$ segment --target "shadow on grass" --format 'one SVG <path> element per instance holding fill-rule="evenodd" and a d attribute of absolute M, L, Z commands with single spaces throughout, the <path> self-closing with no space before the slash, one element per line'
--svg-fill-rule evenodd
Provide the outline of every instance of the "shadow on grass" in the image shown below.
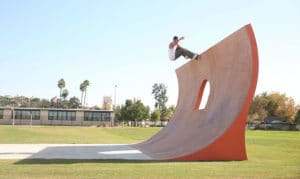
<path fill-rule="evenodd" d="M 66 164 L 85 163 L 118 163 L 122 164 L 122 163 L 126 164 L 135 163 L 158 163 L 175 162 L 179 162 L 177 161 L 168 161 L 150 160 L 136 160 L 118 159 L 25 159 L 14 163 L 15 164 L 19 165 L 28 164 Z"/>
<path fill-rule="evenodd" d="M 201 162 L 202 163 L 207 162 L 211 163 L 212 162 L 219 162 L 217 163 L 224 162 L 231 162 L 229 161 L 186 161 L 166 160 L 137 160 L 119 159 L 24 159 L 14 163 L 14 164 L 19 165 L 28 165 L 33 164 L 31 165 L 40 164 L 67 164 L 86 163 L 99 163 L 118 164 L 139 164 L 156 163 L 197 163 Z"/>
<path fill-rule="evenodd" d="M 109 163 L 128 164 L 135 163 L 133 164 L 144 163 L 159 163 L 192 162 L 198 162 L 200 161 L 187 161 L 165 160 L 154 160 L 140 151 L 134 148 L 130 145 L 122 144 L 117 144 L 113 145 L 74 145 L 68 146 L 62 145 L 46 146 L 42 146 L 42 149 L 32 153 L 28 158 L 23 159 L 13 163 L 18 165 L 29 164 L 63 164 L 86 163 Z M 221 160 L 217 162 L 222 162 Z M 201 161 L 202 162 L 206 161 Z"/>

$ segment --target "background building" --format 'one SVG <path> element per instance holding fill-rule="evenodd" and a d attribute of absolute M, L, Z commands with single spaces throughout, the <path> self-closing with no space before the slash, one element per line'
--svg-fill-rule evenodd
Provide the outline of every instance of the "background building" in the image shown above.
<path fill-rule="evenodd" d="M 0 107 L 0 124 L 5 124 L 9 125 L 13 124 L 18 125 L 63 125 L 86 126 L 90 126 L 94 125 L 101 126 L 113 126 L 114 122 L 114 114 L 112 110 L 100 110 L 78 109 L 69 109 L 47 108 L 18 108 Z"/>

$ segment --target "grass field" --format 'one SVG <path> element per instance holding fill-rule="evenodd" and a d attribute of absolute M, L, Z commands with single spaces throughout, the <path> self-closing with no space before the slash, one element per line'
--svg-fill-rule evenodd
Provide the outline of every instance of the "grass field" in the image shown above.
<path fill-rule="evenodd" d="M 204 178 L 300 178 L 300 132 L 272 131 L 247 131 L 246 136 L 248 159 L 247 161 L 209 162 L 168 162 L 146 161 L 106 160 L 4 160 L 0 160 L 0 178 L 103 178 Z M 85 127 L 52 127 L 44 126 L 35 127 L 17 126 L 13 128 L 10 126 L 0 126 L 0 143 L 94 143 L 134 143 L 145 139 L 151 136 L 160 130 L 160 128 L 107 128 Z"/>

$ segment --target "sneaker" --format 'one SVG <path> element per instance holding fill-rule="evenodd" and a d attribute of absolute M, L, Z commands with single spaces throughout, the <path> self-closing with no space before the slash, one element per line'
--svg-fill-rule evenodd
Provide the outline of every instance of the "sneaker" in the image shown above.
<path fill-rule="evenodd" d="M 196 60 L 201 60 L 201 55 L 198 55 Z"/>
<path fill-rule="evenodd" d="M 198 55 L 196 54 L 195 54 L 192 59 L 193 60 L 197 60 L 198 59 Z"/>

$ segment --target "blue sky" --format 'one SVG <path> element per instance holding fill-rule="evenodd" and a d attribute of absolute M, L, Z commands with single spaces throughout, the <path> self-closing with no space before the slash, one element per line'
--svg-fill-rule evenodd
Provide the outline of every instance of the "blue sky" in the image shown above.
<path fill-rule="evenodd" d="M 138 98 L 153 109 L 154 101 L 151 92 L 153 83 L 164 83 L 168 86 L 169 105 L 176 105 L 178 91 L 175 69 L 187 62 L 184 57 L 174 62 L 168 60 L 167 47 L 173 35 L 186 36 L 181 45 L 193 51 L 201 53 L 225 37 L 248 23 L 252 24 L 258 45 L 259 57 L 259 78 L 256 93 L 278 91 L 294 98 L 296 102 L 300 103 L 300 88 L 298 84 L 300 73 L 300 1 L 295 0 L 275 1 L 261 1 L 255 0 L 201 1 L 197 0 L 187 1 L 154 0 L 150 1 L 134 0 L 122 1 L 80 0 L 47 0 L 43 1 L 33 0 L 2 0 L 0 6 L 0 95 L 14 95 L 32 96 L 49 99 L 60 94 L 57 85 L 59 79 L 64 78 L 71 97 L 75 96 L 80 98 L 79 84 L 86 79 L 90 81 L 87 96 L 87 102 L 89 106 L 97 105 L 101 106 L 103 96 L 114 96 L 115 85 L 117 85 L 116 92 L 117 104 L 123 104 L 126 99 Z"/>

